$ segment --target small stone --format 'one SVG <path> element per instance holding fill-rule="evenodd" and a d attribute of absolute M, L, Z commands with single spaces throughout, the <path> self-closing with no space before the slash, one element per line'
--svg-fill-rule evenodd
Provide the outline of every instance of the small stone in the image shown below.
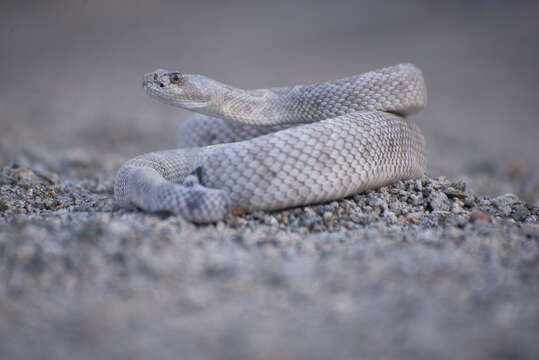
<path fill-rule="evenodd" d="M 58 174 L 53 173 L 45 170 L 37 170 L 36 173 L 38 175 L 42 178 L 48 182 L 52 185 L 56 184 L 58 182 L 59 178 Z"/>
<path fill-rule="evenodd" d="M 10 209 L 9 205 L 5 202 L 1 200 L 0 201 L 0 212 L 2 212 L 6 211 Z"/>
<path fill-rule="evenodd" d="M 452 187 L 448 187 L 443 190 L 444 193 L 449 197 L 463 199 L 465 199 L 467 196 L 465 192 L 459 189 L 454 188 Z"/>
<path fill-rule="evenodd" d="M 432 194 L 431 194 L 429 203 L 432 210 L 435 211 L 449 211 L 451 207 L 451 204 L 447 196 L 442 192 L 436 192 Z"/>
<path fill-rule="evenodd" d="M 273 226 L 278 226 L 279 224 L 278 220 L 273 216 L 269 216 L 269 217 L 265 219 L 266 224 Z M 223 223 L 223 227 L 224 229 L 224 225 Z"/>
<path fill-rule="evenodd" d="M 530 236 L 535 237 L 539 237 L 539 224 L 523 224 L 522 227 L 523 232 L 527 235 Z"/>
<path fill-rule="evenodd" d="M 423 215 L 423 212 L 414 212 L 406 215 L 406 219 L 410 222 L 414 224 L 418 224 L 419 222 L 419 221 Z"/>
<path fill-rule="evenodd" d="M 460 205 L 456 202 L 453 202 L 452 206 L 451 207 L 451 212 L 454 214 L 459 214 L 463 212 L 464 211 Z"/>
<path fill-rule="evenodd" d="M 223 221 L 218 221 L 216 225 L 216 229 L 221 232 L 223 232 L 225 230 L 226 226 Z M 273 219 L 276 221 L 274 218 Z"/>
<path fill-rule="evenodd" d="M 331 212 L 327 211 L 328 212 L 324 212 L 323 217 L 324 221 L 327 222 L 331 220 L 333 216 L 333 214 Z"/>
<path fill-rule="evenodd" d="M 419 179 L 415 181 L 415 186 L 417 190 L 417 191 L 421 192 L 423 188 L 423 184 L 421 180 Z"/>
<path fill-rule="evenodd" d="M 467 216 L 460 214 L 462 215 L 457 216 L 457 220 L 456 223 L 459 228 L 465 228 L 469 221 Z"/>
<path fill-rule="evenodd" d="M 518 221 L 522 221 L 523 220 L 530 215 L 530 212 L 526 206 L 521 204 L 518 204 L 513 207 L 511 214 L 511 217 L 514 219 Z"/>
<path fill-rule="evenodd" d="M 387 204 L 381 199 L 376 197 L 369 199 L 368 204 L 374 208 L 377 207 L 385 208 L 383 207 Z"/>
<path fill-rule="evenodd" d="M 305 209 L 304 207 L 304 212 L 306 216 L 311 217 L 316 217 L 316 214 L 314 210 L 310 207 L 306 207 Z"/>
<path fill-rule="evenodd" d="M 451 184 L 451 188 L 452 187 L 456 189 L 464 192 L 466 189 L 466 182 L 461 180 L 455 183 Z"/>
<path fill-rule="evenodd" d="M 516 203 L 520 203 L 521 202 L 519 198 L 515 195 L 513 194 L 505 194 L 492 199 L 492 202 L 496 208 L 500 210 L 505 216 L 510 216 L 512 211 L 512 205 Z"/>
<path fill-rule="evenodd" d="M 472 222 L 481 221 L 490 223 L 492 221 L 490 215 L 489 215 L 485 213 L 481 213 L 475 212 L 477 213 L 472 213 L 469 218 L 470 222 Z"/>
<path fill-rule="evenodd" d="M 384 214 L 384 218 L 390 223 L 394 223 L 397 222 L 397 217 L 395 213 L 390 211 L 386 211 Z"/>
<path fill-rule="evenodd" d="M 248 222 L 247 221 L 247 220 L 242 217 L 237 217 L 235 221 L 236 221 L 237 226 L 241 228 L 246 226 Z"/>
<path fill-rule="evenodd" d="M 415 206 L 421 205 L 423 203 L 423 199 L 421 196 L 413 194 L 411 194 L 408 198 L 408 203 Z"/>
<path fill-rule="evenodd" d="M 32 170 L 28 169 L 19 169 L 15 174 L 15 178 L 20 182 L 34 182 L 37 180 L 37 176 Z"/>
<path fill-rule="evenodd" d="M 473 208 L 475 205 L 475 200 L 473 196 L 469 196 L 465 198 L 463 202 L 465 207 L 469 208 Z"/>

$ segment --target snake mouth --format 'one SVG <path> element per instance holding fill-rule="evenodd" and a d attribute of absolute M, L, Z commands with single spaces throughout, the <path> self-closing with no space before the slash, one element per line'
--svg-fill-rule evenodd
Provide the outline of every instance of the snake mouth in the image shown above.
<path fill-rule="evenodd" d="M 162 75 L 166 74 L 166 70 L 158 69 L 156 71 L 144 74 L 142 82 L 142 88 L 145 90 L 146 94 L 161 101 L 165 103 L 170 103 L 170 99 L 168 99 L 167 92 L 168 84 Z"/>
<path fill-rule="evenodd" d="M 153 89 L 157 87 L 156 85 L 157 85 L 151 73 L 149 74 L 145 74 L 143 78 L 142 84 L 142 88 L 146 90 L 147 94 L 148 93 Z M 164 85 L 161 81 L 161 87 L 164 87 Z"/>
<path fill-rule="evenodd" d="M 165 88 L 166 86 L 166 82 L 164 81 L 164 77 L 168 72 L 162 69 L 158 69 L 154 71 L 149 73 L 144 74 L 142 83 L 142 87 L 146 89 L 151 87 L 158 88 L 156 87 Z"/>

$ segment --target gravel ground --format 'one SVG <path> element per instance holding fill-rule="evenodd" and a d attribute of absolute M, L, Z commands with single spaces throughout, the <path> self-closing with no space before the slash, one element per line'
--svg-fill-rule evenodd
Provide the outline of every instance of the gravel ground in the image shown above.
<path fill-rule="evenodd" d="M 261 359 L 454 358 L 531 358 L 539 349 L 539 210 L 510 193 L 493 198 L 481 197 L 466 189 L 466 185 L 427 175 L 335 202 L 280 211 L 232 216 L 216 224 L 199 227 L 174 216 L 114 208 L 112 197 L 112 176 L 115 163 L 96 164 L 93 159 L 75 154 L 52 165 L 47 160 L 21 155 L 19 161 L 0 170 L 0 359 L 191 358 Z"/>
<path fill-rule="evenodd" d="M 537 91 L 539 84 L 539 2 L 531 0 L 510 1 L 337 1 L 318 0 L 224 1 L 30 0 L 0 4 L 0 247 L 0 359 L 392 359 L 533 359 L 539 351 L 539 131 Z M 111 181 L 122 162 L 138 154 L 174 147 L 175 128 L 189 114 L 149 99 L 140 88 L 141 75 L 158 67 L 203 74 L 241 88 L 274 87 L 335 79 L 402 62 L 412 62 L 423 70 L 429 93 L 429 105 L 414 117 L 428 141 L 428 175 L 335 202 L 280 211 L 232 216 L 216 224 L 199 227 L 174 216 L 114 208 Z"/>

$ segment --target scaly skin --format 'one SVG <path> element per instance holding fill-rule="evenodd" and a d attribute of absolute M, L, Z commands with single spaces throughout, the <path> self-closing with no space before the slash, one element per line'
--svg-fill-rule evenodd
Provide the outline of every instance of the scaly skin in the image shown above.
<path fill-rule="evenodd" d="M 201 223 L 218 221 L 231 212 L 278 209 L 333 200 L 404 179 L 421 176 L 426 165 L 425 141 L 418 127 L 407 116 L 420 110 L 426 104 L 426 89 L 421 72 L 411 64 L 402 64 L 357 76 L 319 84 L 282 88 L 251 90 L 237 89 L 200 75 L 187 75 L 159 70 L 145 75 L 143 84 L 148 94 L 166 103 L 199 112 L 179 126 L 179 149 L 141 155 L 125 163 L 118 172 L 115 184 L 115 199 L 122 206 L 134 205 L 149 211 L 171 211 L 192 221 Z"/>

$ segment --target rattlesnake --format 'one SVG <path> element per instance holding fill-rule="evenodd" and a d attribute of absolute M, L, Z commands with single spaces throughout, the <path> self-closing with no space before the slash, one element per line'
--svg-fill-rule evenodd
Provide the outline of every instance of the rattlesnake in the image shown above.
<path fill-rule="evenodd" d="M 198 223 L 218 221 L 230 213 L 260 210 L 273 210 L 338 199 L 403 179 L 420 176 L 425 169 L 426 157 L 424 137 L 414 122 L 406 117 L 420 110 L 426 104 L 426 89 L 421 71 L 411 64 L 400 64 L 360 75 L 319 84 L 255 90 L 237 89 L 200 75 L 183 74 L 159 69 L 144 76 L 143 86 L 148 94 L 168 104 L 198 112 L 182 123 L 179 129 L 179 149 L 144 154 L 128 161 L 119 169 L 115 182 L 115 201 L 122 206 L 135 205 L 147 211 L 170 211 Z"/>

